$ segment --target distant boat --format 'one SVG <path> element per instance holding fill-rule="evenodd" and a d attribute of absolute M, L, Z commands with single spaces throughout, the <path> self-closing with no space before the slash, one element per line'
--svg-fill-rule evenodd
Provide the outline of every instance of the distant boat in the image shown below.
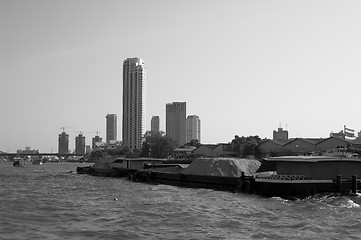
<path fill-rule="evenodd" d="M 33 162 L 34 165 L 39 165 L 43 164 L 43 161 L 40 159 L 34 159 Z"/>
<path fill-rule="evenodd" d="M 24 167 L 25 165 L 25 160 L 21 158 L 14 158 L 13 165 L 15 167 Z"/>

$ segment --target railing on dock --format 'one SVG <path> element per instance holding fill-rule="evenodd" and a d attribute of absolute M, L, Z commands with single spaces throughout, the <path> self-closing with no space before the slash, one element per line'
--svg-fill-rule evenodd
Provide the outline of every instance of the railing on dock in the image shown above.
<path fill-rule="evenodd" d="M 269 176 L 256 176 L 257 179 L 261 179 L 274 180 L 290 180 L 288 181 L 297 180 L 308 180 L 308 178 L 306 176 L 302 175 L 273 175 Z"/>

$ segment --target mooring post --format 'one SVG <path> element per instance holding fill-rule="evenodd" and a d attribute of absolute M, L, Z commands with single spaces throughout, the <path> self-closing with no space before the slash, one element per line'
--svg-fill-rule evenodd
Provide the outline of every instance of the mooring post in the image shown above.
<path fill-rule="evenodd" d="M 241 180 L 243 181 L 245 178 L 245 173 L 243 172 L 241 172 Z"/>
<path fill-rule="evenodd" d="M 336 181 L 337 189 L 339 193 L 342 193 L 342 176 L 341 175 L 337 175 L 336 177 Z"/>
<path fill-rule="evenodd" d="M 356 194 L 357 190 L 357 175 L 352 175 L 352 186 L 351 190 L 353 194 Z"/>

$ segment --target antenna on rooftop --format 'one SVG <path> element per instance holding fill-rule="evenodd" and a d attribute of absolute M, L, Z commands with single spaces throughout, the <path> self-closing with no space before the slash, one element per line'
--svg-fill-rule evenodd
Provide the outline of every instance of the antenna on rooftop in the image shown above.
<path fill-rule="evenodd" d="M 62 132 L 65 132 L 65 129 L 70 129 L 74 127 L 60 127 L 61 130 L 62 128 Z"/>
<path fill-rule="evenodd" d="M 87 132 L 90 133 L 96 133 L 96 136 L 99 136 L 99 133 L 102 133 L 99 131 L 95 131 L 97 132 Z"/>

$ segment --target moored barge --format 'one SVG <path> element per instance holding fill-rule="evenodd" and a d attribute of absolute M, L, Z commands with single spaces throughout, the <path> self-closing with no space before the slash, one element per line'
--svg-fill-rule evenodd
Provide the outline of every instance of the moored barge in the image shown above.
<path fill-rule="evenodd" d="M 284 157 L 266 158 L 261 161 L 260 167 L 253 172 L 249 167 L 241 168 L 242 173 L 237 175 L 228 173 L 223 175 L 207 174 L 202 174 L 200 168 L 198 173 L 188 171 L 192 164 L 188 168 L 184 169 L 178 167 L 165 169 L 147 169 L 136 171 L 134 180 L 138 181 L 149 181 L 159 183 L 193 187 L 202 187 L 243 192 L 244 193 L 253 193 L 264 196 L 295 197 L 302 197 L 322 193 L 338 193 L 343 194 L 356 193 L 361 187 L 361 181 L 357 179 L 357 175 L 361 176 L 361 161 L 357 158 L 331 157 L 305 156 L 288 156 Z M 210 166 L 199 158 L 198 163 L 204 164 L 204 169 Z M 245 170 L 249 170 L 247 174 L 243 174 Z"/>
<path fill-rule="evenodd" d="M 254 189 L 255 193 L 267 196 L 278 196 L 282 197 L 289 196 L 299 196 L 312 195 L 318 193 L 339 193 L 343 194 L 354 193 L 361 187 L 361 183 L 356 177 L 361 175 L 361 159 L 357 158 L 346 158 L 341 156 L 337 157 L 321 156 L 285 156 L 283 157 L 266 158 L 261 161 L 261 165 L 255 174 Z M 257 178 L 257 173 L 263 172 L 273 173 L 264 177 L 258 176 Z"/>
<path fill-rule="evenodd" d="M 247 186 L 244 184 L 254 181 L 252 175 L 258 168 L 260 164 L 258 160 L 230 158 L 218 158 L 214 159 L 196 159 L 188 166 L 181 166 L 183 165 L 165 168 L 152 168 L 139 170 L 134 174 L 132 179 L 135 181 L 141 181 L 150 182 L 173 185 L 188 187 L 207 188 L 222 190 L 235 191 L 243 189 L 245 191 L 251 192 L 251 189 L 246 189 L 252 185 Z"/>
<path fill-rule="evenodd" d="M 264 196 L 295 197 L 302 197 L 322 193 L 332 193 L 343 194 L 356 193 L 358 189 L 361 189 L 361 181 L 356 177 L 361 175 L 361 159 L 357 158 L 313 156 L 286 156 L 284 157 L 265 158 L 260 161 L 248 159 L 225 158 L 215 159 L 196 159 L 188 165 L 178 164 L 164 164 L 168 161 L 161 159 L 138 158 L 134 159 L 119 159 L 95 162 L 94 166 L 77 169 L 78 173 L 84 172 L 98 176 L 125 177 L 134 181 L 140 181 L 191 187 L 210 188 L 220 190 L 236 191 L 246 193 L 253 193 Z"/>
<path fill-rule="evenodd" d="M 162 159 L 142 158 L 104 158 L 97 161 L 91 166 L 77 167 L 77 173 L 84 174 L 88 174 L 96 176 L 113 177 L 126 177 L 130 174 L 134 174 L 136 171 L 144 168 L 144 166 L 151 165 L 161 164 L 167 160 Z"/>

